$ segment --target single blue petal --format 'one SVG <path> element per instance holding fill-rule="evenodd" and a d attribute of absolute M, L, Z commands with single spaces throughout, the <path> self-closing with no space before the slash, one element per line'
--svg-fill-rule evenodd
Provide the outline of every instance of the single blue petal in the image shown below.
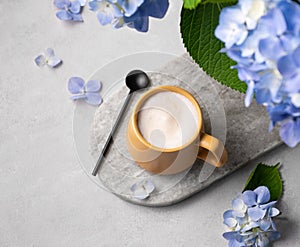
<path fill-rule="evenodd" d="M 124 0 L 123 2 L 122 0 L 122 5 L 120 6 L 124 9 L 125 13 L 124 12 L 125 16 L 130 16 L 134 14 L 137 10 L 140 5 L 143 4 L 144 0 Z"/>
<path fill-rule="evenodd" d="M 97 105 L 97 106 L 101 104 L 102 102 L 102 98 L 99 93 L 85 93 L 86 96 L 85 101 L 89 104 L 93 105 Z"/>
<path fill-rule="evenodd" d="M 280 238 L 280 233 L 277 231 L 270 231 L 266 233 L 267 236 L 270 241 L 274 241 Z"/>
<path fill-rule="evenodd" d="M 260 204 L 266 203 L 269 202 L 270 198 L 270 193 L 269 189 L 265 186 L 261 186 L 257 187 L 254 191 L 257 195 L 257 203 Z"/>
<path fill-rule="evenodd" d="M 238 234 L 238 232 L 232 231 L 231 232 L 227 232 L 223 233 L 223 237 L 228 240 L 235 239 L 236 239 L 236 238 Z"/>
<path fill-rule="evenodd" d="M 62 63 L 62 60 L 54 56 L 53 56 L 49 58 L 48 57 L 47 63 L 50 67 L 54 68 L 58 66 Z"/>
<path fill-rule="evenodd" d="M 246 205 L 246 206 L 250 207 L 256 205 L 257 199 L 257 194 L 254 192 L 250 190 L 247 190 L 243 192 L 242 196 L 243 200 Z"/>
<path fill-rule="evenodd" d="M 269 202 L 265 204 L 260 205 L 260 208 L 263 209 L 268 209 L 274 207 L 277 202 L 278 201 L 273 201 Z"/>
<path fill-rule="evenodd" d="M 269 37 L 259 41 L 259 52 L 265 57 L 271 60 L 276 60 L 284 55 L 285 55 L 285 51 L 282 46 L 281 40 L 279 38 L 275 37 Z"/>
<path fill-rule="evenodd" d="M 271 226 L 271 221 L 266 219 L 261 219 L 263 220 L 259 221 L 259 225 L 261 230 L 263 231 L 267 231 Z"/>
<path fill-rule="evenodd" d="M 98 1 L 94 0 L 92 1 L 90 1 L 89 4 L 89 9 L 93 11 L 97 11 L 99 7 Z"/>
<path fill-rule="evenodd" d="M 265 216 L 266 212 L 266 210 L 263 210 L 257 206 L 256 207 L 248 208 L 248 214 L 250 219 L 254 221 L 257 221 L 261 219 Z"/>
<path fill-rule="evenodd" d="M 271 102 L 272 98 L 270 91 L 268 88 L 257 88 L 256 91 L 256 101 L 258 104 L 262 104 Z"/>
<path fill-rule="evenodd" d="M 277 67 L 279 71 L 282 75 L 284 77 L 289 78 L 295 75 L 297 68 L 293 59 L 291 55 L 287 55 L 281 58 L 277 61 Z"/>
<path fill-rule="evenodd" d="M 101 87 L 101 82 L 98 80 L 92 80 L 88 81 L 85 85 L 85 91 L 88 92 L 96 92 L 100 91 Z"/>
<path fill-rule="evenodd" d="M 84 80 L 82 78 L 78 77 L 71 77 L 68 82 L 68 89 L 70 93 L 74 94 L 78 94 L 83 93 L 84 89 Z"/>
<path fill-rule="evenodd" d="M 54 51 L 52 48 L 47 48 L 45 52 L 46 57 L 48 58 L 54 56 L 55 56 Z"/>
<path fill-rule="evenodd" d="M 82 93 L 83 94 L 79 94 L 73 95 L 70 97 L 72 100 L 85 99 L 86 97 L 86 95 Z"/>
<path fill-rule="evenodd" d="M 271 217 L 270 221 L 271 220 L 272 229 L 275 231 L 277 231 L 277 228 L 275 223 L 272 219 Z"/>
<path fill-rule="evenodd" d="M 297 74 L 287 79 L 285 79 L 284 84 L 285 85 L 284 90 L 289 93 L 295 93 L 300 92 L 300 82 L 299 84 L 300 78 L 300 71 L 297 72 L 299 73 L 295 73 Z"/>
<path fill-rule="evenodd" d="M 46 60 L 44 55 L 41 55 L 37 56 L 34 60 L 35 64 L 40 67 L 44 66 L 46 64 Z"/>
<path fill-rule="evenodd" d="M 243 67 L 239 66 L 236 66 L 238 70 L 238 75 L 240 80 L 245 81 L 255 81 L 259 80 L 259 76 L 254 72 L 248 69 L 250 67 L 248 66 L 247 66 L 248 68 Z"/>
<path fill-rule="evenodd" d="M 270 208 L 269 211 L 269 216 L 271 217 L 275 217 L 279 215 L 280 213 L 280 211 L 276 208 L 272 207 L 274 208 Z"/>
<path fill-rule="evenodd" d="M 71 4 L 69 8 L 70 12 L 74 13 L 72 14 L 77 14 L 79 13 L 81 9 L 81 5 L 79 1 L 75 0 L 76 1 L 71 2 Z"/>
<path fill-rule="evenodd" d="M 228 219 L 224 219 L 223 223 L 229 227 L 232 228 L 236 226 L 237 224 L 237 220 L 233 218 L 226 218 Z"/>
<path fill-rule="evenodd" d="M 287 29 L 287 25 L 286 21 L 282 12 L 279 8 L 272 8 L 267 15 L 271 15 L 270 16 L 273 22 L 274 20 L 276 24 L 272 27 L 276 30 L 276 35 L 278 36 L 283 34 L 286 30 Z"/>
<path fill-rule="evenodd" d="M 71 3 L 70 2 L 69 0 L 54 0 L 53 3 L 57 8 L 61 9 L 65 9 L 69 7 Z"/>
<path fill-rule="evenodd" d="M 83 20 L 82 15 L 80 14 L 71 14 L 72 18 L 72 21 L 82 22 Z"/>
<path fill-rule="evenodd" d="M 57 18 L 61 20 L 72 20 L 72 15 L 68 12 L 64 10 L 60 10 L 62 11 L 58 11 L 56 14 Z"/>
<path fill-rule="evenodd" d="M 292 55 L 293 57 L 293 61 L 294 59 L 295 64 L 299 69 L 300 67 L 300 44 L 294 51 Z"/>
<path fill-rule="evenodd" d="M 296 94 L 292 94 L 291 97 L 291 102 L 295 107 L 300 108 L 300 93 L 294 93 Z"/>
<path fill-rule="evenodd" d="M 254 81 L 249 81 L 247 88 L 245 99 L 245 106 L 248 107 L 250 106 L 253 96 L 255 85 Z"/>
<path fill-rule="evenodd" d="M 280 136 L 283 141 L 290 147 L 295 147 L 300 141 L 300 118 L 296 119 L 298 120 L 289 119 L 284 123 L 281 125 L 280 132 Z"/>
<path fill-rule="evenodd" d="M 113 16 L 109 14 L 107 14 L 103 12 L 99 11 L 97 14 L 98 21 L 102 24 L 100 25 L 106 25 L 111 23 L 114 17 L 115 16 Z"/>
<path fill-rule="evenodd" d="M 229 247 L 243 247 L 244 245 L 236 240 L 234 239 L 230 240 L 229 239 L 228 246 Z"/>
<path fill-rule="evenodd" d="M 280 1 L 277 6 L 280 8 L 285 18 L 287 25 L 287 29 L 290 31 L 295 33 L 296 34 L 299 32 L 300 28 L 299 24 L 300 22 L 300 8 L 298 4 L 288 1 Z"/>
<path fill-rule="evenodd" d="M 156 18 L 163 18 L 165 15 L 168 9 L 169 5 L 169 1 L 167 0 L 151 0 L 153 1 L 146 0 L 144 4 L 140 7 L 144 12 L 145 10 L 146 15 Z"/>
<path fill-rule="evenodd" d="M 244 217 L 245 215 L 245 213 L 247 208 L 242 199 L 238 198 L 232 201 L 232 206 L 234 210 L 233 209 L 232 215 L 235 217 Z"/>
<path fill-rule="evenodd" d="M 300 45 L 300 41 L 298 37 L 290 33 L 286 33 L 288 34 L 282 35 L 279 37 L 283 48 L 288 54 L 294 52 L 295 49 Z"/>
<path fill-rule="evenodd" d="M 233 213 L 232 215 L 233 211 L 234 210 L 228 210 L 223 213 L 223 217 L 224 219 L 229 218 L 233 218 Z"/>
<path fill-rule="evenodd" d="M 276 123 L 277 122 L 279 122 L 287 118 L 289 115 L 288 110 L 289 112 L 289 105 L 285 104 L 278 104 L 280 105 L 273 106 L 269 106 L 267 109 L 269 113 L 271 120 Z"/>

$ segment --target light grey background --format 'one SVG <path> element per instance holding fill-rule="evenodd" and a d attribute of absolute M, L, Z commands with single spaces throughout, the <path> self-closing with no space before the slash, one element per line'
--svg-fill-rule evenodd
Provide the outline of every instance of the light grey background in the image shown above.
<path fill-rule="evenodd" d="M 0 53 L 0 83 L 1 88 L 0 103 L 0 246 L 210 246 L 226 246 L 226 242 L 221 235 L 224 230 L 222 223 L 222 213 L 230 207 L 231 199 L 242 190 L 245 181 L 257 161 L 273 164 L 279 161 L 283 164 L 281 171 L 284 181 L 285 193 L 279 206 L 283 214 L 277 222 L 283 237 L 273 246 L 300 246 L 300 218 L 299 173 L 300 147 L 290 149 L 283 146 L 256 161 L 193 197 L 175 206 L 163 208 L 146 208 L 130 204 L 95 186 L 80 167 L 74 150 L 72 131 L 73 103 L 68 98 L 66 83 L 69 77 L 77 75 L 87 78 L 98 68 L 119 57 L 137 52 L 152 51 L 160 51 L 180 55 L 185 52 L 179 32 L 179 19 L 181 0 L 171 0 L 170 8 L 166 17 L 162 20 L 151 20 L 151 29 L 146 35 L 125 28 L 117 31 L 99 25 L 94 13 L 86 8 L 83 13 L 85 23 L 73 24 L 63 23 L 56 19 L 52 1 L 38 0 L 21 1 L 17 0 L 0 1 Z M 33 62 L 34 57 L 48 47 L 53 47 L 57 55 L 64 59 L 64 64 L 56 70 L 36 67 Z"/>

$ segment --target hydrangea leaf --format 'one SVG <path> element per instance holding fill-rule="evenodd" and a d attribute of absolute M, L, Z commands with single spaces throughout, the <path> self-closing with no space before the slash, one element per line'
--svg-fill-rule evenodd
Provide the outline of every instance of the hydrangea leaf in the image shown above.
<path fill-rule="evenodd" d="M 258 187 L 261 186 L 267 186 L 271 194 L 270 201 L 278 201 L 282 193 L 283 186 L 281 177 L 278 169 L 279 165 L 279 163 L 274 166 L 269 166 L 261 163 L 256 166 L 256 167 L 252 172 L 249 177 L 247 181 L 243 191 L 250 190 L 254 190 Z"/>
<path fill-rule="evenodd" d="M 225 6 L 234 4 L 234 0 L 229 4 L 214 4 L 210 3 L 204 4 L 199 4 L 197 8 L 193 10 L 190 10 L 183 8 L 181 14 L 181 30 L 183 41 L 187 50 L 194 60 L 206 73 L 221 83 L 245 94 L 247 87 L 245 83 L 239 80 L 237 70 L 229 68 L 236 63 L 228 57 L 225 53 L 220 53 L 220 51 L 224 46 L 221 41 L 214 36 L 214 32 L 219 22 L 219 16 L 221 8 Z"/>
<path fill-rule="evenodd" d="M 195 9 L 199 3 L 201 3 L 202 0 L 184 0 L 184 8 L 189 9 Z"/>

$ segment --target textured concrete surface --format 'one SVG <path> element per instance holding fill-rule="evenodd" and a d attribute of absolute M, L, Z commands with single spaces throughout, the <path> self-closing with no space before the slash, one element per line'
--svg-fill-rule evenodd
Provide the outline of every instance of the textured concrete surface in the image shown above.
<path fill-rule="evenodd" d="M 279 161 L 283 163 L 282 172 L 285 188 L 285 193 L 279 206 L 283 214 L 278 221 L 283 238 L 273 246 L 299 246 L 300 220 L 299 172 L 300 148 L 290 149 L 283 146 L 257 160 L 191 198 L 174 206 L 162 208 L 147 208 L 127 203 L 95 185 L 86 175 L 80 166 L 75 153 L 72 133 L 73 103 L 67 98 L 66 81 L 71 76 L 78 75 L 86 78 L 99 67 L 120 56 L 140 51 L 163 51 L 179 55 L 184 53 L 178 26 L 181 2 L 172 0 L 168 16 L 162 21 L 152 21 L 150 33 L 140 34 L 128 29 L 114 31 L 107 27 L 99 26 L 93 13 L 84 10 L 85 23 L 76 25 L 61 23 L 56 18 L 51 1 L 0 1 L 1 38 L 0 55 L 0 81 L 1 85 L 0 108 L 1 119 L 0 128 L 0 246 L 130 246 L 227 246 L 221 235 L 224 229 L 222 223 L 222 212 L 230 207 L 230 201 L 242 188 L 244 183 L 255 163 L 261 161 L 272 164 Z M 39 69 L 33 63 L 33 58 L 47 47 L 53 47 L 58 55 L 64 60 L 64 65 L 56 70 L 45 68 Z"/>

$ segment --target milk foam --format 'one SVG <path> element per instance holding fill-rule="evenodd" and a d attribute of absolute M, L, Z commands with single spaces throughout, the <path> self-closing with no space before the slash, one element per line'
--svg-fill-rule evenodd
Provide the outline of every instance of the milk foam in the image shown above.
<path fill-rule="evenodd" d="M 198 123 L 198 114 L 195 107 L 188 98 L 178 93 L 167 91 L 162 91 L 153 95 L 146 100 L 142 106 L 138 115 L 138 126 L 139 130 L 146 141 L 155 146 L 161 148 L 167 148 L 167 149 L 179 147 L 185 144 L 194 136 Z"/>

